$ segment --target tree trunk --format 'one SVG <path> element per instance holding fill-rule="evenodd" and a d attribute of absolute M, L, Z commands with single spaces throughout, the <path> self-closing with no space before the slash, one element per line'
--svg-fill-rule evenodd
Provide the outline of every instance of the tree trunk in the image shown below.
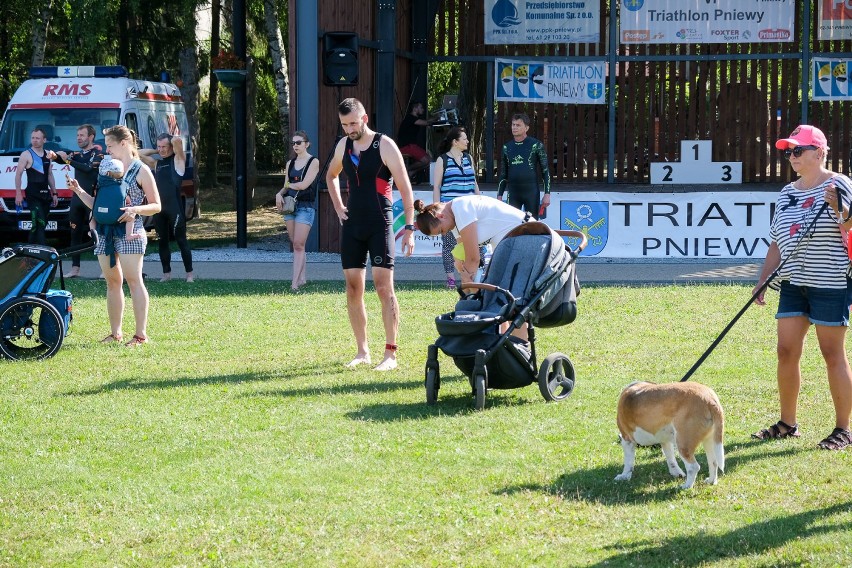
<path fill-rule="evenodd" d="M 458 99 L 460 120 L 466 127 L 470 143 L 470 151 L 472 156 L 476 156 L 482 151 L 485 128 L 485 109 L 487 78 L 487 64 L 475 62 L 462 62 L 461 69 L 460 91 Z M 461 38 L 469 38 L 463 41 L 463 53 L 469 53 L 474 51 L 473 45 L 467 45 L 476 37 L 477 26 L 482 24 L 481 18 L 477 17 L 464 18 Z M 460 12 L 470 14 L 475 13 L 474 1 L 468 0 L 468 6 Z"/>
<path fill-rule="evenodd" d="M 32 53 L 31 66 L 43 66 L 44 60 L 48 29 L 51 18 L 53 0 L 47 0 L 42 4 L 42 8 L 38 17 L 33 21 L 32 40 Z"/>
<path fill-rule="evenodd" d="M 205 160 L 205 185 L 214 189 L 217 183 L 218 157 L 218 89 L 219 83 L 215 73 L 209 72 L 209 92 L 205 130 L 206 153 Z M 211 31 L 210 54 L 211 59 L 218 54 L 220 47 L 220 0 L 211 0 Z"/>
<path fill-rule="evenodd" d="M 258 176 L 258 171 L 256 161 L 256 150 L 257 124 L 255 119 L 256 113 L 257 85 L 255 74 L 256 67 L 252 57 L 248 57 L 246 66 L 248 70 L 246 85 L 246 103 L 247 119 L 246 130 L 247 134 L 246 147 L 246 155 L 247 165 L 246 167 L 247 183 L 246 189 L 248 202 L 251 207 L 254 196 L 254 189 L 256 185 Z"/>
<path fill-rule="evenodd" d="M 130 70 L 132 67 L 130 64 L 130 35 L 131 33 L 129 0 L 120 0 L 118 11 L 118 26 L 119 30 L 118 35 L 118 46 L 119 64 Z"/>
<path fill-rule="evenodd" d="M 200 97 L 197 49 L 193 46 L 181 49 L 179 53 L 181 83 L 181 92 L 185 104 L 189 126 L 189 145 L 187 149 L 192 153 L 194 177 L 194 184 L 196 189 L 195 204 L 196 215 L 200 215 L 200 197 L 199 193 L 200 183 L 200 177 L 197 157 L 198 139 L 200 128 L 198 113 Z"/>
<path fill-rule="evenodd" d="M 486 95 L 485 91 L 487 66 L 485 63 L 471 62 L 462 62 L 461 67 L 460 91 L 458 99 L 459 103 L 460 120 L 464 122 L 470 140 L 471 152 L 479 152 L 482 148 L 485 126 L 485 105 Z"/>
<path fill-rule="evenodd" d="M 287 59 L 279 24 L 279 15 L 276 0 L 264 0 L 265 27 L 269 50 L 272 62 L 277 98 L 278 113 L 283 141 L 286 145 L 290 136 L 289 120 L 290 116 L 289 99 L 290 95 L 289 86 L 289 76 Z"/>

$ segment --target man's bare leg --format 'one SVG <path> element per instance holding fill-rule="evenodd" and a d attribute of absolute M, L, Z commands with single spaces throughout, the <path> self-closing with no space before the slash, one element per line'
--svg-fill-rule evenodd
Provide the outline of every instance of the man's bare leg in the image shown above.
<path fill-rule="evenodd" d="M 375 287 L 382 306 L 382 316 L 386 337 L 386 346 L 383 359 L 374 369 L 378 371 L 388 371 L 397 368 L 396 351 L 396 345 L 399 322 L 399 308 L 394 289 L 393 269 L 373 267 L 372 273 Z"/>
<path fill-rule="evenodd" d="M 364 301 L 366 269 L 355 268 L 353 269 L 344 269 L 344 274 L 346 285 L 347 305 L 348 315 L 355 339 L 357 348 L 356 357 L 345 366 L 353 368 L 361 364 L 371 364 L 367 338 L 367 315 Z"/>

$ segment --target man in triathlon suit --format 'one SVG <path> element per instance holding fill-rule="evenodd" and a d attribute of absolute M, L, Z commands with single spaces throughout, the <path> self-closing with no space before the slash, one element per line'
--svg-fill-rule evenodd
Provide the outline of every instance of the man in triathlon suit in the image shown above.
<path fill-rule="evenodd" d="M 508 203 L 514 207 L 525 210 L 535 217 L 539 217 L 540 208 L 546 208 L 550 203 L 550 177 L 547 155 L 542 142 L 528 135 L 530 120 L 526 113 L 513 114 L 511 125 L 513 140 L 503 144 L 497 198 L 502 200 L 504 192 L 508 191 Z M 540 202 L 538 175 L 539 167 L 543 183 L 544 195 Z"/>
<path fill-rule="evenodd" d="M 46 132 L 37 126 L 31 133 L 31 148 L 23 152 L 20 156 L 17 164 L 15 176 L 15 200 L 16 206 L 21 205 L 25 197 L 31 213 L 31 227 L 29 235 L 29 243 L 46 245 L 46 228 L 50 208 L 58 206 L 58 200 L 51 162 L 56 156 L 55 152 L 45 150 Z M 25 171 L 27 176 L 27 188 L 22 192 L 22 177 Z"/>
<path fill-rule="evenodd" d="M 402 250 L 409 257 L 414 250 L 413 223 L 413 194 L 402 156 L 396 144 L 391 138 L 375 132 L 368 127 L 368 117 L 362 103 L 353 97 L 342 101 L 338 108 L 339 118 L 346 137 L 337 143 L 326 174 L 326 182 L 336 212 L 342 225 L 341 246 L 341 259 L 346 285 L 348 315 L 357 345 L 357 354 L 347 367 L 371 363 L 367 337 L 367 316 L 364 300 L 367 258 L 371 260 L 374 285 L 381 303 L 386 340 L 383 360 L 374 368 L 380 372 L 397 368 L 396 345 L 399 321 L 399 306 L 395 295 L 393 277 L 395 236 L 393 231 L 392 188 L 395 181 L 403 203 L 405 221 Z M 346 205 L 342 201 L 339 179 L 341 171 L 346 172 L 349 194 Z"/>
<path fill-rule="evenodd" d="M 140 158 L 154 173 L 161 200 L 161 211 L 154 215 L 154 222 L 158 237 L 158 248 L 163 274 L 161 282 L 171 281 L 171 241 L 175 241 L 179 248 L 186 275 L 186 281 L 190 283 L 194 282 L 192 254 L 187 238 L 187 228 L 185 212 L 185 199 L 180 192 L 186 167 L 186 154 L 184 150 L 182 138 L 168 133 L 162 133 L 156 138 L 157 149 L 143 149 L 139 151 Z M 156 160 L 153 155 L 159 156 Z"/>
<path fill-rule="evenodd" d="M 94 145 L 95 129 L 91 124 L 84 124 L 77 129 L 76 141 L 80 149 L 79 152 L 67 153 L 60 151 L 56 152 L 60 159 L 75 169 L 75 178 L 82 189 L 93 196 L 98 176 L 98 168 L 103 158 L 103 154 L 100 148 Z M 76 246 L 88 239 L 91 211 L 82 201 L 78 195 L 74 192 L 70 206 L 70 221 L 72 230 L 71 245 Z M 70 278 L 79 277 L 81 254 L 72 255 L 72 268 L 66 276 Z"/>

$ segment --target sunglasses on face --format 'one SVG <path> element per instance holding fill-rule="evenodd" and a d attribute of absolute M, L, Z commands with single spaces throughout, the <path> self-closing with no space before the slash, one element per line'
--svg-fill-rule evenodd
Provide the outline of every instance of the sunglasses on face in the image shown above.
<path fill-rule="evenodd" d="M 297 146 L 302 144 L 305 142 L 302 140 L 295 140 L 291 142 L 292 147 L 293 146 Z"/>
<path fill-rule="evenodd" d="M 818 148 L 812 145 L 806 145 L 804 146 L 798 146 L 794 148 L 783 151 L 784 157 L 788 159 L 792 156 L 801 157 L 805 150 L 817 150 Z"/>

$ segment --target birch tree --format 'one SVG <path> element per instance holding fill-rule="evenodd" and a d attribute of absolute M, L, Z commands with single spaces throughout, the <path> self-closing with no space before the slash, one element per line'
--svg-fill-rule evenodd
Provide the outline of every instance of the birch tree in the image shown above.
<path fill-rule="evenodd" d="M 33 20 L 32 43 L 32 51 L 31 66 L 42 66 L 44 62 L 47 42 L 48 30 L 51 19 L 52 12 L 53 0 L 45 0 L 37 17 Z"/>
<path fill-rule="evenodd" d="M 198 61 L 198 55 L 196 46 L 182 48 L 179 53 L 180 75 L 182 84 L 181 93 L 185 103 L 189 127 L 189 145 L 194 161 L 194 181 L 196 189 L 200 188 L 200 177 L 198 165 L 198 138 L 200 130 L 199 111 L 200 95 Z M 200 214 L 200 205 L 199 194 L 195 195 L 195 214 Z"/>
<path fill-rule="evenodd" d="M 215 186 L 217 182 L 218 158 L 218 120 L 219 114 L 218 103 L 219 83 L 215 73 L 210 73 L 209 92 L 206 121 L 206 155 L 205 159 L 206 171 L 206 184 L 211 187 Z M 217 55 L 220 49 L 220 19 L 221 5 L 220 0 L 211 0 L 211 29 L 210 52 L 211 58 Z"/>
<path fill-rule="evenodd" d="M 285 48 L 280 28 L 279 12 L 276 0 L 264 0 L 264 14 L 266 35 L 273 71 L 274 84 L 277 96 L 277 106 L 280 123 L 281 136 L 286 144 L 289 139 L 290 133 L 289 121 L 290 115 L 290 107 L 289 74 Z"/>

